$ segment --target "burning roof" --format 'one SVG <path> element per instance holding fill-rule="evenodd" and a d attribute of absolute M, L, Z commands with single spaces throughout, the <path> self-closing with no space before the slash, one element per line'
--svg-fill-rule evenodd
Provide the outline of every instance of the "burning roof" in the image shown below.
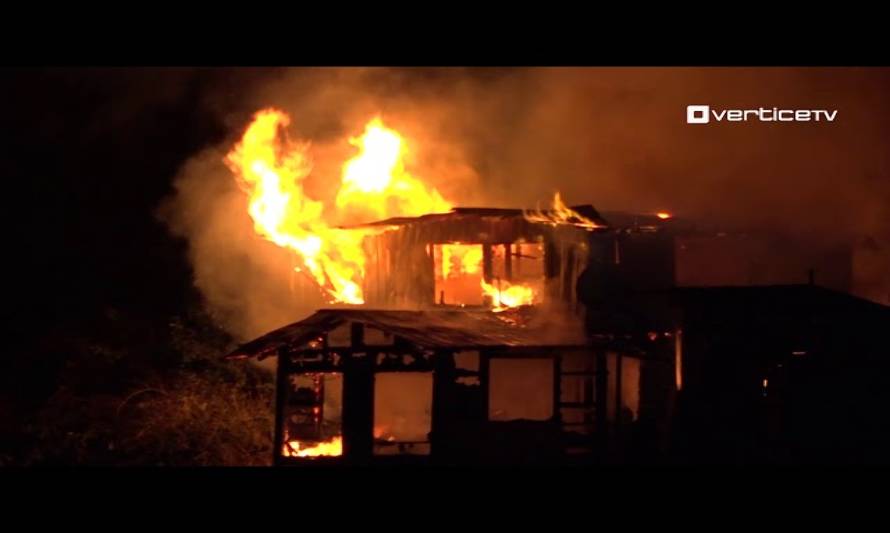
<path fill-rule="evenodd" d="M 555 224 L 560 210 L 539 210 L 532 213 L 526 210 L 503 208 L 455 207 L 450 212 L 428 214 L 416 217 L 396 217 L 352 226 L 343 229 L 355 228 L 403 226 L 409 224 L 459 221 L 474 218 L 494 218 L 502 220 L 512 219 L 523 220 L 531 222 Z M 564 217 L 562 224 L 592 229 L 605 229 L 610 225 L 591 204 L 567 208 L 572 212 Z"/>
<path fill-rule="evenodd" d="M 580 330 L 559 331 L 556 335 L 550 324 L 537 322 L 534 309 L 523 309 L 497 314 L 484 311 L 456 310 L 379 310 L 357 309 L 322 309 L 303 320 L 275 330 L 241 346 L 226 357 L 231 358 L 256 357 L 260 359 L 276 355 L 280 348 L 300 346 L 348 322 L 358 322 L 399 337 L 417 346 L 428 349 L 459 349 L 554 345 L 583 346 L 586 340 Z M 556 339 L 560 342 L 550 342 L 545 339 Z"/>

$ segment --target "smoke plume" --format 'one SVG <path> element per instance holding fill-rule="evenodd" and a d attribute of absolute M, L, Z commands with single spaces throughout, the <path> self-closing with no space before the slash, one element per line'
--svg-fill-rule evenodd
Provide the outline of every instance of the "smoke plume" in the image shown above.
<path fill-rule="evenodd" d="M 779 231 L 816 246 L 852 242 L 865 236 L 887 240 L 890 227 L 887 145 L 890 134 L 889 69 L 781 68 L 663 68 L 425 69 L 342 68 L 283 70 L 260 77 L 246 90 L 240 110 L 217 109 L 230 133 L 225 143 L 193 156 L 175 178 L 175 193 L 161 211 L 174 232 L 188 239 L 196 282 L 217 318 L 238 337 L 249 338 L 302 317 L 324 303 L 320 295 L 293 278 L 291 253 L 257 237 L 247 212 L 245 195 L 221 160 L 251 120 L 246 111 L 276 106 L 292 116 L 290 137 L 311 142 L 314 168 L 306 186 L 312 196 L 330 203 L 340 182 L 340 165 L 356 152 L 346 141 L 376 115 L 404 136 L 412 150 L 409 170 L 458 206 L 533 207 L 547 202 L 558 189 L 570 205 L 589 203 L 604 211 L 671 212 L 678 216 L 740 227 Z M 685 121 L 686 105 L 705 104 L 718 108 L 837 109 L 837 119 L 830 123 L 725 123 L 692 126 Z M 209 106 L 225 100 L 208 97 Z"/>

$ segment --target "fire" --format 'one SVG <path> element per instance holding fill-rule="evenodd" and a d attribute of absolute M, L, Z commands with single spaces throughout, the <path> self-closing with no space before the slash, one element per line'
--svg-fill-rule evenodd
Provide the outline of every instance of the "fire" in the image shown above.
<path fill-rule="evenodd" d="M 286 443 L 283 453 L 285 457 L 308 457 L 331 456 L 339 456 L 343 455 L 342 436 L 337 436 L 330 440 L 317 443 L 311 446 L 296 440 L 291 440 Z"/>
<path fill-rule="evenodd" d="M 530 221 L 549 224 L 554 226 L 563 224 L 572 225 L 583 228 L 589 231 L 598 228 L 602 226 L 566 206 L 562 200 L 559 192 L 557 192 L 554 197 L 551 210 L 546 212 L 539 210 L 532 212 L 525 212 L 525 218 Z"/>
<path fill-rule="evenodd" d="M 530 305 L 535 302 L 536 292 L 534 288 L 526 284 L 514 284 L 501 280 L 498 282 L 498 286 L 489 284 L 483 279 L 481 282 L 481 286 L 485 295 L 490 296 L 494 305 L 493 311 L 498 312 L 510 308 L 526 305 Z"/>
<path fill-rule="evenodd" d="M 488 284 L 481 275 L 483 263 L 483 246 L 479 244 L 452 243 L 440 245 L 441 255 L 441 271 L 442 279 L 456 279 L 466 275 L 473 276 L 479 276 L 479 284 L 483 295 L 490 297 L 493 304 L 493 310 L 497 312 L 513 307 L 534 304 L 538 292 L 529 284 L 511 283 L 504 280 L 499 280 L 493 284 Z"/>
<path fill-rule="evenodd" d="M 442 274 L 443 278 L 447 278 L 457 276 L 463 274 L 475 274 L 481 272 L 483 257 L 482 246 L 478 245 L 469 245 L 457 243 L 458 244 L 449 244 L 441 246 L 442 256 Z"/>
<path fill-rule="evenodd" d="M 656 217 L 662 220 L 664 220 L 672 218 L 671 214 L 667 212 L 658 212 L 657 214 L 656 212 Z"/>
<path fill-rule="evenodd" d="M 405 216 L 417 216 L 430 213 L 447 212 L 453 207 L 449 202 L 445 201 L 436 189 L 429 189 L 405 170 L 404 159 L 407 149 L 400 135 L 395 131 L 384 126 L 380 117 L 373 119 L 367 124 L 362 137 L 350 139 L 349 143 L 360 149 L 360 153 L 343 165 L 342 185 L 336 199 L 336 204 L 339 209 L 354 208 L 370 209 L 378 219 L 394 215 Z"/>
<path fill-rule="evenodd" d="M 361 286 L 366 260 L 361 240 L 372 230 L 346 230 L 333 227 L 323 202 L 309 197 L 304 191 L 304 182 L 312 171 L 309 144 L 292 142 L 284 131 L 291 121 L 287 114 L 275 109 L 266 109 L 257 113 L 241 139 L 225 159 L 248 196 L 248 210 L 258 234 L 279 246 L 295 252 L 314 281 L 336 302 L 363 304 L 364 300 Z M 403 159 L 407 151 L 400 134 L 384 126 L 381 118 L 374 118 L 366 125 L 363 136 L 349 140 L 361 152 L 343 165 L 340 188 L 335 203 L 339 216 L 360 206 L 380 217 L 409 216 L 450 210 L 451 206 L 435 189 L 429 189 L 405 170 Z"/>

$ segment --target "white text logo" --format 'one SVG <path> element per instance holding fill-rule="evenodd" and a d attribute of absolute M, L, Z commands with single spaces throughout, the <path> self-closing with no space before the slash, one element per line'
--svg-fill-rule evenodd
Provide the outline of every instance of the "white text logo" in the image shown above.
<path fill-rule="evenodd" d="M 745 122 L 749 121 L 770 122 L 833 122 L 837 115 L 837 110 L 799 110 L 772 108 L 743 109 L 730 109 L 716 110 L 707 105 L 688 105 L 686 117 L 689 124 L 708 124 L 712 119 L 717 122 L 725 121 L 734 122 Z"/>

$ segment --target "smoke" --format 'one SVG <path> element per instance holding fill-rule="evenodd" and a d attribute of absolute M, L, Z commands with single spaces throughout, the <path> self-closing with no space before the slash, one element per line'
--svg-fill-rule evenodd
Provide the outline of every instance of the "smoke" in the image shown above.
<path fill-rule="evenodd" d="M 256 236 L 246 210 L 245 197 L 221 160 L 249 123 L 249 111 L 278 106 L 292 116 L 291 137 L 311 141 L 314 170 L 307 183 L 307 193 L 330 204 L 339 183 L 340 165 L 355 153 L 347 139 L 358 134 L 369 119 L 378 115 L 405 137 L 413 151 L 408 170 L 460 206 L 530 207 L 547 202 L 558 189 L 569 205 L 589 203 L 604 211 L 671 212 L 679 216 L 736 226 L 776 230 L 819 245 L 848 242 L 863 235 L 887 235 L 890 231 L 887 141 L 890 136 L 890 105 L 885 96 L 890 88 L 890 69 L 725 68 L 463 69 L 318 68 L 275 71 L 247 89 L 237 110 L 225 107 L 226 99 L 208 97 L 230 134 L 224 143 L 192 157 L 175 179 L 176 192 L 162 208 L 163 216 L 174 232 L 188 239 L 196 283 L 216 316 L 235 334 L 246 339 L 300 318 L 323 304 L 322 297 L 293 279 L 291 254 Z M 838 109 L 837 119 L 831 123 L 753 123 L 685 124 L 685 109 L 690 103 L 722 108 Z"/>

